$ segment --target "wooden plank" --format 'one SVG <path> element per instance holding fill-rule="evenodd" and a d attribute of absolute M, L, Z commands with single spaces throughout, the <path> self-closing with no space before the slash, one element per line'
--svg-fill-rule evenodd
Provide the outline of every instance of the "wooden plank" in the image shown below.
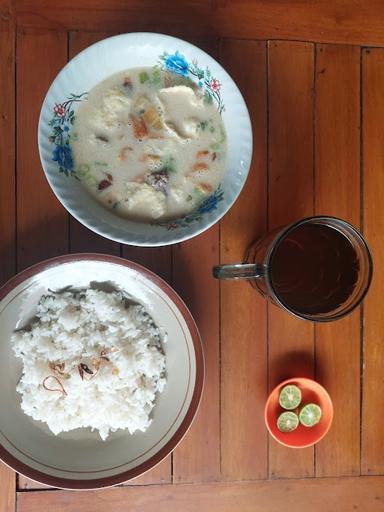
<path fill-rule="evenodd" d="M 218 480 L 220 476 L 220 400 L 219 385 L 220 381 L 219 370 L 219 288 L 218 284 L 211 275 L 211 268 L 219 262 L 219 226 L 216 225 L 203 234 L 189 241 L 174 246 L 173 259 L 173 285 L 192 312 L 202 337 L 204 349 L 206 374 L 202 401 L 197 415 L 191 428 L 181 444 L 176 449 L 174 453 L 173 476 L 175 482 L 194 482 L 212 480 Z"/>
<path fill-rule="evenodd" d="M 16 509 L 16 473 L 6 466 L 0 461 L 0 512 L 14 512 Z"/>
<path fill-rule="evenodd" d="M 67 60 L 67 36 L 64 32 L 32 31 L 20 31 L 17 37 L 17 216 L 18 238 L 18 270 L 39 261 L 68 251 L 68 215 L 56 198 L 50 188 L 42 170 L 38 153 L 36 132 L 41 105 L 47 90 L 55 76 Z"/>
<path fill-rule="evenodd" d="M 10 36 L 10 40 L 14 39 L 15 17 L 15 3 L 11 0 L 0 0 L 0 32 L 6 32 Z"/>
<path fill-rule="evenodd" d="M 152 248 L 142 247 L 137 247 L 124 245 L 122 249 L 123 255 L 125 258 L 138 263 L 151 270 L 170 283 L 171 281 L 172 257 L 172 250 L 170 246 Z"/>
<path fill-rule="evenodd" d="M 71 252 L 97 252 L 120 255 L 120 244 L 107 239 L 93 232 L 80 223 L 70 215 L 70 248 Z M 73 32 L 69 34 L 69 58 L 72 58 L 82 50 L 100 40 L 113 35 L 113 33 L 107 32 Z"/>
<path fill-rule="evenodd" d="M 220 448 L 219 439 L 220 435 L 218 422 L 219 416 L 219 403 L 218 362 L 217 358 L 218 324 L 207 330 L 208 336 L 216 329 L 215 337 L 210 339 L 208 353 L 208 363 L 214 370 L 212 377 L 208 381 L 208 385 L 211 389 L 212 399 L 216 398 L 217 407 L 210 407 L 211 411 L 208 416 L 207 421 L 213 418 L 212 431 L 217 433 L 217 439 L 205 439 L 206 428 L 207 422 L 196 420 L 194 425 L 174 454 L 173 477 L 174 481 L 195 481 L 217 479 L 220 473 Z M 123 253 L 124 257 L 139 263 L 150 269 L 167 281 L 173 283 L 189 306 L 189 285 L 185 278 L 185 269 L 180 268 L 180 273 L 171 274 L 173 264 L 180 264 L 175 255 L 175 249 L 170 246 L 159 248 L 141 248 L 129 246 L 123 246 Z M 210 251 L 212 243 L 215 251 L 218 240 L 218 227 L 216 227 L 214 239 L 201 237 L 201 242 L 196 245 L 195 242 L 181 244 L 183 255 L 191 259 L 191 264 L 196 266 L 194 271 L 197 276 L 200 256 L 204 250 Z M 192 38 L 192 43 L 197 45 L 213 55 L 217 52 L 217 40 L 213 38 Z M 157 481 L 149 472 L 138 479 L 134 479 L 133 483 L 153 483 Z M 167 481 L 164 473 L 160 475 L 162 482 Z M 204 450 L 204 463 L 202 464 L 202 454 L 200 450 Z M 167 464 L 171 458 L 167 458 L 162 464 Z M 159 466 L 152 471 L 161 471 L 161 467 Z M 204 431 L 204 440 L 201 445 L 201 437 Z M 204 401 L 201 407 L 209 407 Z M 205 268 L 209 268 L 209 257 Z M 199 417 L 204 413 L 200 412 Z M 207 321 L 202 319 L 202 323 Z"/>
<path fill-rule="evenodd" d="M 0 140 L 0 257 L 1 264 L 0 269 L 0 286 L 14 274 L 16 269 L 16 222 L 15 157 L 15 83 L 14 79 L 15 69 L 15 34 L 13 18 L 13 4 L 8 0 L 0 0 L 0 74 L 2 86 L 2 93 L 0 97 L 0 125 L 2 136 Z"/>
<path fill-rule="evenodd" d="M 382 128 L 384 121 L 384 99 L 383 95 L 384 79 L 384 49 L 368 49 L 363 51 L 363 136 L 364 190 L 363 202 L 364 206 L 364 232 L 373 254 L 374 266 L 374 276 L 372 285 L 364 304 L 364 344 L 363 348 L 364 360 L 364 375 L 362 423 L 362 462 L 361 469 L 363 474 L 373 474 L 382 473 L 384 469 L 384 459 L 382 447 L 382 442 L 384 434 L 384 425 L 381 412 L 382 406 L 382 389 L 384 381 L 384 355 L 382 350 L 384 338 L 384 321 L 382 313 L 382 298 L 384 294 L 384 283 L 382 277 L 384 270 L 384 249 L 383 245 L 384 227 L 383 205 L 384 183 L 384 134 Z"/>
<path fill-rule="evenodd" d="M 269 127 L 269 179 L 268 214 L 269 230 L 313 214 L 313 101 L 314 47 L 309 43 L 283 42 L 270 42 L 268 48 L 269 66 L 268 77 Z M 270 389 L 286 378 L 297 376 L 313 376 L 313 356 L 314 332 L 312 324 L 296 318 L 270 304 L 268 308 L 269 385 Z M 269 469 L 271 477 L 296 477 L 313 475 L 313 448 L 298 451 L 283 447 L 271 439 L 269 453 Z"/>
<path fill-rule="evenodd" d="M 214 18 L 216 29 L 221 34 L 246 38 L 271 39 L 285 39 L 303 41 L 313 41 L 327 43 L 364 44 L 380 45 L 384 44 L 384 36 L 382 28 L 384 17 L 384 4 L 379 0 L 357 0 L 353 2 L 346 2 L 342 0 L 305 0 L 294 0 L 289 2 L 289 9 L 285 0 L 279 0 L 271 2 L 260 0 L 242 0 L 238 2 L 224 2 L 218 5 L 217 14 Z"/>
<path fill-rule="evenodd" d="M 162 277 L 169 282 L 171 279 L 171 267 L 170 248 L 139 248 L 126 246 L 122 246 L 123 250 L 123 255 L 145 266 Z M 128 481 L 125 485 L 145 485 L 158 483 L 163 484 L 172 482 L 172 453 L 154 468 L 142 475 L 132 480 Z"/>
<path fill-rule="evenodd" d="M 267 477 L 267 435 L 264 423 L 263 413 L 267 392 L 266 372 L 267 310 L 266 302 L 247 282 L 221 282 L 221 460 L 222 478 L 230 480 L 247 480 Z M 222 63 L 235 80 L 243 93 L 251 115 L 254 133 L 254 157 L 247 183 L 238 200 L 221 222 L 220 243 L 220 258 L 223 263 L 243 261 L 246 248 L 259 236 L 266 232 L 267 197 L 266 193 L 267 135 L 267 92 L 266 43 L 236 40 L 223 40 L 220 55 Z"/>
<path fill-rule="evenodd" d="M 14 274 L 16 269 L 16 207 L 15 184 L 15 87 L 14 79 L 15 65 L 15 33 L 13 28 L 9 2 L 0 2 L 0 74 L 2 86 L 2 93 L 0 97 L 0 127 L 2 135 L 0 139 L 0 259 L 0 286 Z M 16 491 L 16 474 L 7 466 L 0 462 L 0 512 L 11 512 L 15 511 Z"/>
<path fill-rule="evenodd" d="M 290 0 L 288 9 L 286 0 L 275 0 L 271 2 L 263 0 L 236 0 L 236 2 L 219 2 L 211 0 L 189 0 L 164 4 L 155 0 L 146 1 L 132 0 L 128 2 L 121 0 L 110 0 L 107 4 L 101 0 L 57 0 L 54 4 L 46 0 L 17 0 L 18 24 L 22 26 L 45 27 L 54 27 L 75 30 L 117 30 L 129 32 L 137 30 L 162 32 L 181 36 L 190 35 L 213 35 L 253 39 L 283 39 L 315 41 L 326 43 L 342 43 L 372 45 L 384 45 L 384 6 L 381 0 L 356 0 L 349 2 L 342 0 Z M 188 23 L 184 23 L 187 12 Z"/>
<path fill-rule="evenodd" d="M 201 462 L 198 458 L 198 451 L 193 444 L 197 446 L 199 442 L 193 434 L 194 430 L 192 429 L 191 438 L 189 433 L 186 439 L 176 452 L 176 460 L 178 459 L 177 453 L 180 453 L 180 458 L 184 460 L 180 466 L 178 461 L 173 464 L 178 468 L 174 477 L 177 481 L 192 478 L 191 474 L 196 475 L 197 480 L 201 479 L 208 479 L 212 478 L 212 474 L 217 478 L 217 458 L 219 454 L 216 441 L 210 442 L 208 446 L 215 446 L 215 469 L 213 473 L 212 469 L 208 463 L 205 474 L 203 471 L 200 476 L 198 476 L 201 466 Z M 129 246 L 127 245 L 123 247 L 123 256 L 131 260 L 143 265 L 162 277 L 162 278 L 171 283 L 172 277 L 172 246 L 149 248 L 144 248 Z M 129 483 L 147 484 L 152 483 L 169 481 L 171 477 L 171 457 L 169 457 L 150 472 Z M 210 53 L 215 54 L 217 50 L 217 40 L 213 38 L 204 38 L 202 39 L 192 39 L 192 43 L 196 44 Z M 189 453 L 188 449 L 191 449 L 191 467 L 187 464 L 185 468 L 186 459 L 185 450 Z M 185 283 L 185 270 L 181 268 L 182 272 L 182 279 Z M 201 249 L 197 249 L 197 251 L 204 250 L 204 243 Z M 187 251 L 194 250 L 192 245 Z M 201 254 L 201 252 L 196 252 L 195 257 Z M 176 474 L 180 469 L 180 475 Z M 218 364 L 213 361 L 211 364 Z M 185 448 L 182 447 L 187 443 Z M 186 248 L 185 244 L 181 244 Z M 188 439 L 190 439 L 188 446 Z"/>
<path fill-rule="evenodd" d="M 43 173 L 37 151 L 37 141 L 35 135 L 31 137 L 31 126 L 37 127 L 39 112 L 45 94 L 53 78 L 67 60 L 67 35 L 62 33 L 30 31 L 19 32 L 17 43 L 17 60 L 18 64 L 17 77 L 17 117 L 18 123 L 17 128 L 18 156 L 17 161 L 18 241 L 18 268 L 22 269 L 40 260 L 68 251 L 68 215 L 51 191 Z M 20 475 L 19 487 L 41 487 Z"/>
<path fill-rule="evenodd" d="M 159 248 L 140 248 L 127 245 L 123 247 L 123 256 L 131 260 L 141 264 L 153 271 L 170 283 L 172 279 L 172 247 L 170 246 Z M 202 471 L 200 475 L 198 471 L 202 469 L 194 445 L 194 438 L 193 434 L 194 430 L 192 428 L 192 435 L 191 440 L 188 445 L 188 440 L 191 434 L 187 434 L 186 438 L 176 452 L 174 466 L 174 473 L 173 477 L 178 481 L 186 480 L 191 481 L 212 478 L 212 469 L 207 463 L 206 478 Z M 138 478 L 128 483 L 136 483 L 143 484 L 154 483 L 158 481 L 165 482 L 169 480 L 171 472 L 171 457 L 169 457 L 153 470 Z M 217 47 L 217 41 L 210 39 L 204 39 L 192 42 L 202 47 L 210 53 L 214 53 Z M 217 478 L 218 471 L 217 468 L 219 453 L 216 442 L 209 442 L 209 446 L 214 445 L 216 452 L 215 469 L 213 478 Z M 184 451 L 188 450 L 188 446 L 191 451 L 190 460 L 191 466 L 188 465 L 187 456 Z M 178 465 L 177 453 L 181 453 L 182 464 Z M 181 268 L 182 272 L 182 280 L 185 281 L 185 270 Z M 185 476 L 178 475 L 179 471 L 189 476 Z M 182 449 L 185 443 L 187 448 Z M 185 244 L 181 244 L 185 249 Z"/>
<path fill-rule="evenodd" d="M 0 254 L 0 286 L 15 273 L 16 239 L 16 206 L 15 183 L 15 86 L 14 82 L 15 62 L 15 35 L 12 27 L 8 25 L 7 30 L 0 30 L 0 74 L 2 86 L 2 92 L 0 96 L 0 127 L 2 135 L 0 139 Z"/>
<path fill-rule="evenodd" d="M 41 512 L 41 510 L 54 510 L 54 512 L 127 512 L 127 510 L 145 512 L 197 512 L 280 512 L 284 510 L 299 512 L 307 512 L 309 507 L 312 512 L 334 511 L 337 506 L 337 512 L 363 511 L 382 512 L 384 497 L 384 477 L 357 477 L 359 478 L 294 479 L 290 480 L 258 481 L 250 483 L 228 483 L 195 485 L 153 486 L 149 488 L 119 488 L 93 492 L 70 493 L 65 491 L 47 492 L 18 493 L 18 512 Z"/>
<path fill-rule="evenodd" d="M 358 47 L 327 45 L 319 45 L 317 49 L 315 84 L 316 89 L 315 156 L 315 184 L 316 196 L 315 213 L 333 215 L 344 219 L 359 227 L 360 219 L 360 51 Z M 331 430 L 325 439 L 316 446 L 316 476 L 327 476 L 355 475 L 360 474 L 360 310 L 356 310 L 353 314 L 339 321 L 315 325 L 316 353 L 316 377 L 330 393 L 334 406 L 334 418 Z M 340 370 L 348 360 L 348 371 L 344 371 L 340 380 Z"/>
<path fill-rule="evenodd" d="M 171 282 L 172 260 L 172 246 L 151 248 L 144 248 L 129 246 L 127 245 L 123 247 L 123 256 L 131 260 L 143 265 L 159 275 L 168 282 Z M 144 484 L 169 481 L 171 477 L 171 457 L 169 457 L 152 471 L 134 480 L 130 483 Z M 217 46 L 217 41 L 210 39 L 202 39 L 204 40 L 192 41 L 192 42 L 201 46 L 208 51 L 214 52 Z"/>
<path fill-rule="evenodd" d="M 199 329 L 203 341 L 205 361 L 205 379 L 203 396 L 198 413 L 191 428 L 182 442 L 176 449 L 173 456 L 173 482 L 195 482 L 215 480 L 220 479 L 220 374 L 219 351 L 219 287 L 218 282 L 214 280 L 211 274 L 212 267 L 219 263 L 219 225 L 217 224 L 206 232 L 186 242 L 172 246 L 173 265 L 172 282 L 175 289 L 179 293 L 190 309 Z M 218 40 L 213 38 L 192 41 L 213 56 L 217 56 L 218 48 Z"/>
<path fill-rule="evenodd" d="M 112 0 L 107 4 L 101 0 L 83 0 L 79 2 L 72 0 L 65 2 L 58 0 L 54 7 L 48 0 L 40 0 L 36 2 L 32 0 L 21 0 L 17 5 L 18 23 L 23 26 L 44 27 L 57 27 L 68 30 L 99 31 L 110 30 L 126 32 L 143 31 L 161 32 L 174 35 L 187 36 L 212 35 L 211 17 L 213 0 L 186 0 L 182 2 L 174 2 L 165 4 L 156 0 L 148 0 L 144 2 L 140 0 L 131 0 L 127 3 L 123 0 Z M 188 23 L 184 23 L 186 14 L 188 13 Z"/>

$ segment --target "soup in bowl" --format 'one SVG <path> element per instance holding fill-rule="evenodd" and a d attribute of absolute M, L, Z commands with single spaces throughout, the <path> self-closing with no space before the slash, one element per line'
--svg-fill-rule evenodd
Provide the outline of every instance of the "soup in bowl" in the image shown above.
<path fill-rule="evenodd" d="M 234 82 L 217 62 L 201 50 L 186 42 L 165 35 L 137 33 L 118 36 L 104 40 L 88 48 L 71 60 L 54 81 L 46 96 L 41 112 L 39 127 L 39 148 L 44 171 L 54 192 L 71 214 L 93 231 L 113 240 L 134 245 L 165 245 L 188 239 L 204 231 L 221 218 L 237 198 L 246 180 L 252 154 L 252 133 L 247 107 Z"/>

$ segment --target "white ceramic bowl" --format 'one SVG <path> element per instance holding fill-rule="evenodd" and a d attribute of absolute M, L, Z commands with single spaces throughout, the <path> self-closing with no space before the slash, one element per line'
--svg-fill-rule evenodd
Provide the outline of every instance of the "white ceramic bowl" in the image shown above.
<path fill-rule="evenodd" d="M 193 45 L 182 40 L 165 35 L 149 33 L 131 33 L 108 38 L 87 48 L 68 63 L 58 75 L 48 91 L 41 110 L 38 132 L 38 140 L 41 161 L 48 181 L 54 192 L 65 208 L 82 223 L 90 229 L 110 239 L 123 243 L 142 246 L 155 246 L 171 244 L 188 239 L 206 230 L 221 218 L 232 205 L 242 190 L 249 170 L 252 153 L 252 131 L 248 111 L 240 91 L 227 73 L 212 57 Z M 227 134 L 227 160 L 224 178 L 221 185 L 200 207 L 197 211 L 182 218 L 162 225 L 137 223 L 119 217 L 106 209 L 91 197 L 74 176 L 73 162 L 70 146 L 66 144 L 71 128 L 71 118 L 76 115 L 76 108 L 95 85 L 113 73 L 137 66 L 153 66 L 158 63 L 166 69 L 178 69 L 195 81 L 201 83 L 204 90 L 211 95 L 217 107 L 221 111 Z M 57 133 L 57 127 L 63 129 Z"/>
<path fill-rule="evenodd" d="M 43 262 L 20 273 L 0 289 L 0 330 L 1 334 L 0 353 L 0 458 L 13 469 L 35 480 L 52 486 L 70 489 L 94 489 L 118 484 L 149 470 L 171 452 L 187 431 L 198 408 L 202 390 L 204 371 L 203 354 L 198 330 L 187 308 L 178 296 L 166 283 L 146 269 L 117 257 L 87 254 L 63 256 Z M 25 324 L 34 314 L 36 306 L 42 294 L 48 289 L 59 289 L 65 286 L 85 287 L 95 280 L 99 282 L 112 282 L 120 289 L 131 294 L 146 307 L 163 333 L 167 331 L 168 339 L 164 346 L 166 355 L 167 375 L 166 388 L 158 397 L 153 413 L 153 422 L 145 433 L 136 433 L 132 435 L 125 431 L 119 431 L 110 435 L 106 441 L 102 441 L 97 433 L 85 428 L 54 436 L 45 424 L 36 421 L 23 413 L 20 406 L 20 397 L 15 388 L 21 374 L 21 361 L 14 356 L 10 341 L 13 330 Z"/>

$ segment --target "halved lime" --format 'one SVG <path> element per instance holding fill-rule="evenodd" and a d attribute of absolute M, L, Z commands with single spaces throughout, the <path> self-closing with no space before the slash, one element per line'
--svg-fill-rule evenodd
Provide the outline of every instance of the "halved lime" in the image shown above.
<path fill-rule="evenodd" d="M 282 432 L 290 432 L 294 430 L 298 427 L 299 423 L 299 419 L 297 415 L 293 412 L 289 411 L 281 413 L 277 420 L 277 425 L 278 429 Z"/>
<path fill-rule="evenodd" d="M 299 415 L 299 419 L 301 424 L 307 427 L 312 427 L 319 423 L 322 415 L 322 411 L 320 407 L 315 404 L 311 403 L 304 406 L 301 410 Z"/>
<path fill-rule="evenodd" d="M 297 386 L 293 385 L 286 385 L 281 391 L 279 397 L 279 403 L 281 407 L 288 410 L 292 410 L 298 407 L 301 401 L 302 396 L 301 391 Z"/>

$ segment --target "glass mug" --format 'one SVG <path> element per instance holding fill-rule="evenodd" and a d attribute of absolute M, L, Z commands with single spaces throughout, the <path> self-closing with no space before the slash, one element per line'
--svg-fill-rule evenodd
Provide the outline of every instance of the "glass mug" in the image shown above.
<path fill-rule="evenodd" d="M 213 276 L 219 279 L 247 279 L 264 296 L 273 303 L 298 317 L 309 320 L 323 322 L 339 319 L 347 314 L 360 304 L 367 292 L 372 278 L 372 258 L 367 244 L 362 236 L 352 225 L 338 218 L 326 216 L 318 216 L 306 218 L 290 225 L 273 230 L 254 243 L 247 252 L 245 263 L 220 265 L 213 268 Z"/>

